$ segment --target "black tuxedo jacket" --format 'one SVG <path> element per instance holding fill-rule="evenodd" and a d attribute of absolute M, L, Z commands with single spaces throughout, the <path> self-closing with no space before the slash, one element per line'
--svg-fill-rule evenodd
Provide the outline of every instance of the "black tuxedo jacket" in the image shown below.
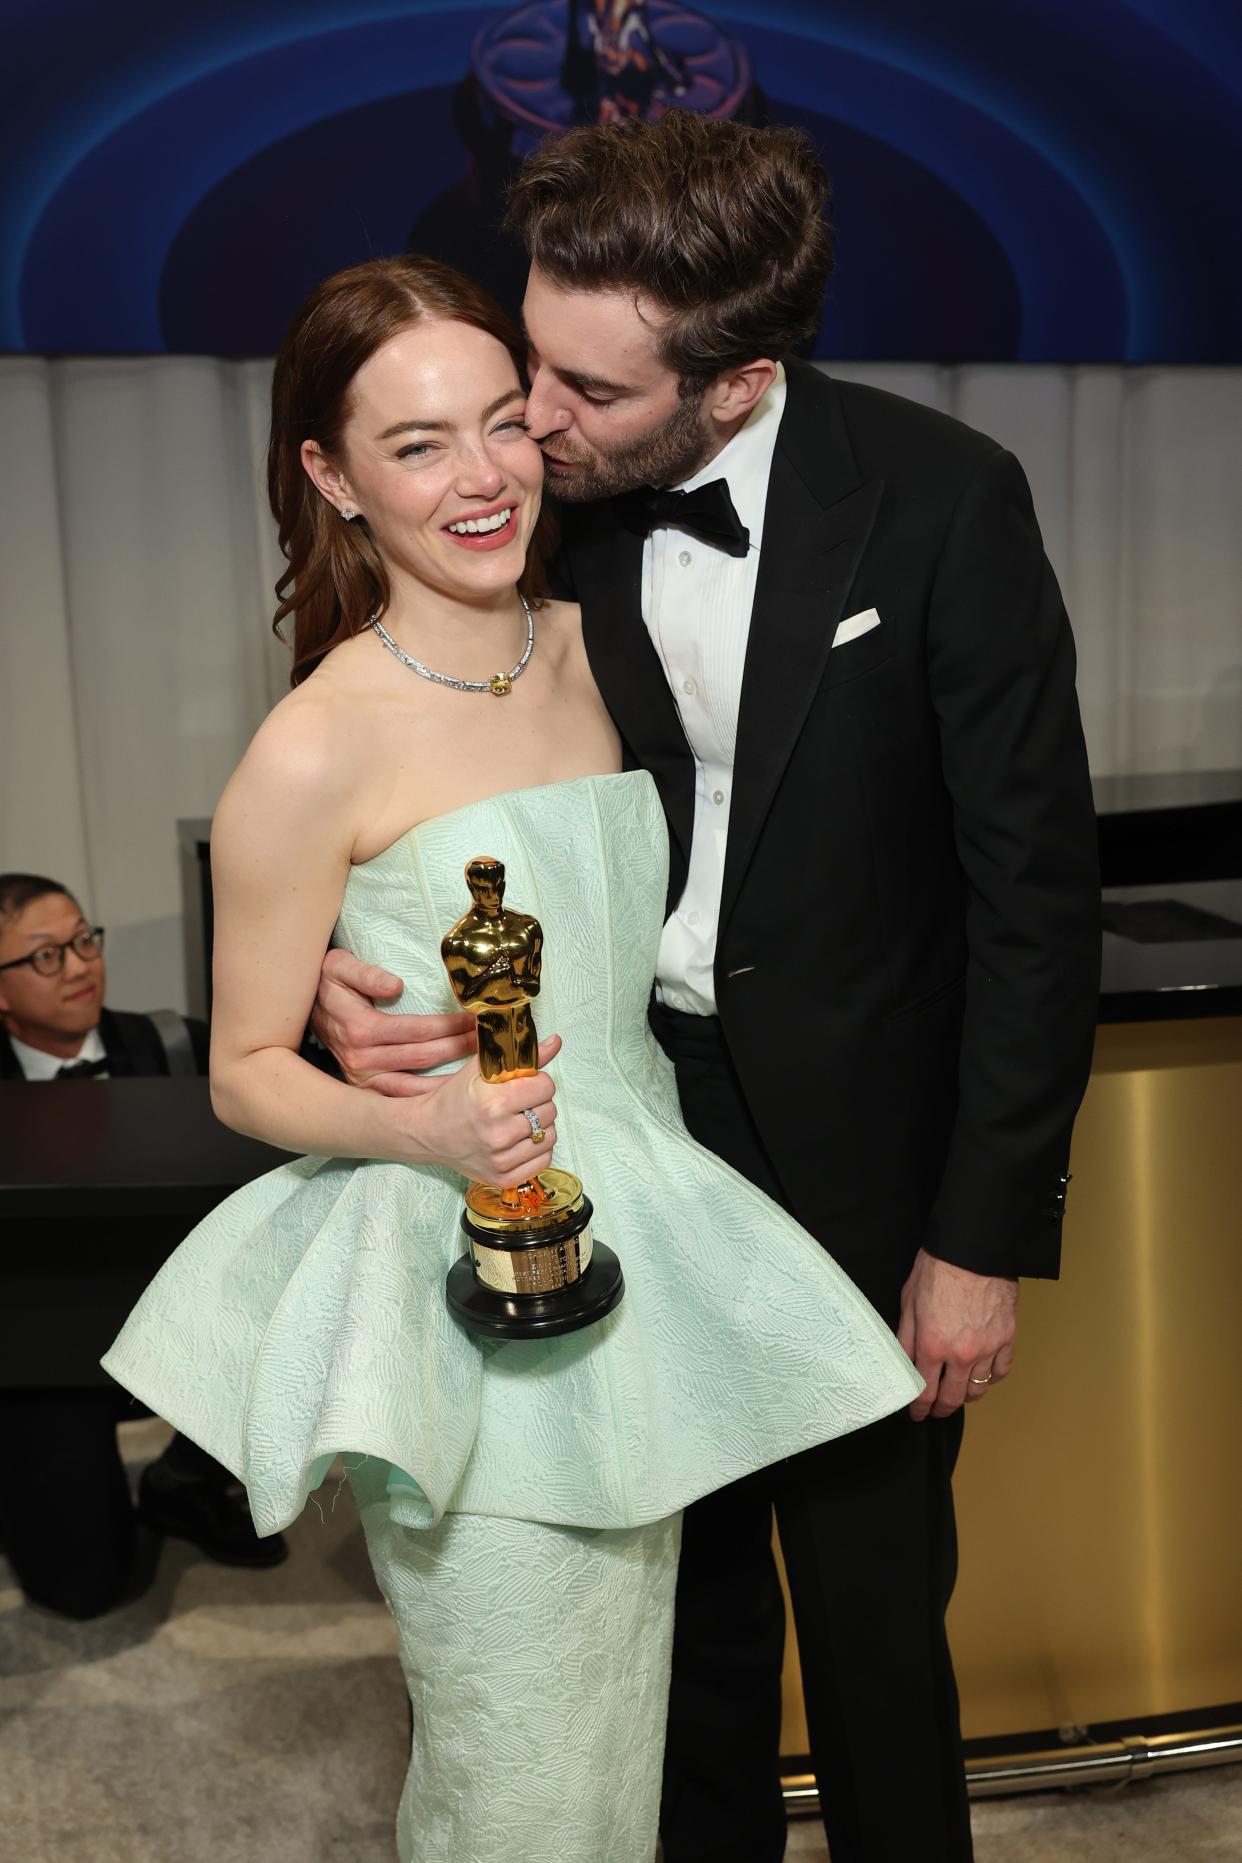
<path fill-rule="evenodd" d="M 754 1120 L 791 1208 L 888 1315 L 918 1247 L 980 1273 L 1056 1275 L 1071 1128 L 1089 1071 L 1098 998 L 1099 896 L 1095 822 L 1074 683 L 1074 643 L 1019 464 L 991 440 L 915 403 L 789 362 L 786 406 L 775 449 L 742 693 L 715 977 L 720 1022 Z M 694 760 L 640 611 L 641 541 L 600 504 L 565 511 L 563 549 L 593 671 L 624 742 L 627 764 L 652 771 L 665 804 L 672 849 L 671 903 L 684 886 L 693 820 Z M 881 625 L 833 648 L 839 621 L 873 607 Z"/>
<path fill-rule="evenodd" d="M 99 1028 L 109 1066 L 110 1076 L 115 1078 L 166 1075 L 169 1071 L 166 1055 L 156 1027 L 148 1017 L 137 1013 L 111 1011 L 105 1008 L 101 1013 Z M 199 1074 L 207 1074 L 209 1040 L 207 1024 L 194 1018 L 186 1018 Z M 6 1033 L 0 1028 L 0 1080 L 17 1080 L 25 1077 Z"/>

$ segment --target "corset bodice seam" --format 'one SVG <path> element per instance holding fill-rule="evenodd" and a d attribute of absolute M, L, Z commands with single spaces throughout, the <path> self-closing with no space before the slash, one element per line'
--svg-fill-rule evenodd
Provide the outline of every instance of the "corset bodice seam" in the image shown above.
<path fill-rule="evenodd" d="M 601 884 L 604 904 L 603 915 L 605 960 L 604 969 L 607 995 L 604 1046 L 604 1061 L 617 1078 L 629 1086 L 615 1052 L 614 1029 L 616 1010 L 614 960 L 612 874 L 608 853 L 608 844 L 596 791 L 593 787 L 588 794 L 600 857 Z M 615 1380 L 609 1365 L 606 1380 L 610 1415 L 616 1443 L 620 1449 L 625 1443 L 624 1418 L 618 1403 Z M 628 1458 L 622 1455 L 616 1458 L 624 1489 L 627 1512 L 634 1513 L 639 1499 L 631 1478 Z M 624 1249 L 622 1245 L 622 1269 L 624 1273 Z"/>
<path fill-rule="evenodd" d="M 429 925 L 435 925 L 435 911 L 430 881 L 416 835 L 411 835 L 408 839 L 408 864 L 421 898 L 423 908 Z"/>

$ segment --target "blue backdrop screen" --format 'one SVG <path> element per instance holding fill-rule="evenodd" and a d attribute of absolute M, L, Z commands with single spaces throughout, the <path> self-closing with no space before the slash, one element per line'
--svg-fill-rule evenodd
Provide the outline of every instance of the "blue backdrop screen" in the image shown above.
<path fill-rule="evenodd" d="M 495 233 L 506 176 L 547 126 L 606 111 L 656 111 L 672 103 L 806 127 L 832 175 L 839 255 L 817 351 L 842 358 L 1217 363 L 1242 359 L 1242 256 L 1237 205 L 1242 173 L 1242 11 L 1205 0 L 828 0 L 705 0 L 701 12 L 664 0 L 634 8 L 618 77 L 607 77 L 593 0 L 535 0 L 513 7 L 392 0 L 257 0 L 169 7 L 166 0 L 50 0 L 7 8 L 2 136 L 8 146 L 0 232 L 0 349 L 41 351 L 271 354 L 302 295 L 324 274 L 362 258 L 415 246 L 463 264 L 515 305 L 522 263 Z"/>

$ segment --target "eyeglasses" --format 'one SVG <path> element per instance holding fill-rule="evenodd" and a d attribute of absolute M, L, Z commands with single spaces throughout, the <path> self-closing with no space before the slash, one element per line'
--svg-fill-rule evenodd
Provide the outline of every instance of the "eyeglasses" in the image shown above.
<path fill-rule="evenodd" d="M 23 957 L 0 964 L 0 971 L 28 964 L 42 977 L 51 977 L 63 972 L 66 950 L 72 948 L 79 959 L 85 962 L 98 958 L 102 953 L 105 931 L 101 926 L 80 931 L 67 940 L 42 946 Z"/>

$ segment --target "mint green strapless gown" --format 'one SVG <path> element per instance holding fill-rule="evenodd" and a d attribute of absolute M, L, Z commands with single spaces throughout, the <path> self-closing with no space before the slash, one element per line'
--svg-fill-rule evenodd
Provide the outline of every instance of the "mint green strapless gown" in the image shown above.
<path fill-rule="evenodd" d="M 890 1332 L 832 1260 L 790 1217 L 685 1133 L 671 1067 L 649 1030 L 646 1013 L 663 915 L 668 844 L 652 779 L 641 771 L 507 793 L 425 822 L 350 873 L 334 941 L 406 980 L 398 1011 L 452 1010 L 439 939 L 465 908 L 464 863 L 482 853 L 505 860 L 508 903 L 539 918 L 545 938 L 538 1025 L 565 1038 L 557 1063 L 558 1162 L 581 1177 L 595 1206 L 595 1233 L 622 1257 L 627 1289 L 620 1307 L 588 1330 L 552 1340 L 478 1344 L 448 1318 L 443 1278 L 461 1251 L 462 1180 L 450 1170 L 335 1158 L 298 1158 L 239 1190 L 194 1230 L 144 1294 L 103 1364 L 115 1378 L 244 1480 L 259 1532 L 276 1532 L 297 1515 L 337 1454 L 350 1466 L 378 1579 L 396 1617 L 416 1714 L 415 1749 L 397 1827 L 401 1856 L 442 1863 L 648 1863 L 653 1854 L 679 1512 L 692 1500 L 755 1469 L 875 1420 L 911 1401 L 920 1383 Z"/>

